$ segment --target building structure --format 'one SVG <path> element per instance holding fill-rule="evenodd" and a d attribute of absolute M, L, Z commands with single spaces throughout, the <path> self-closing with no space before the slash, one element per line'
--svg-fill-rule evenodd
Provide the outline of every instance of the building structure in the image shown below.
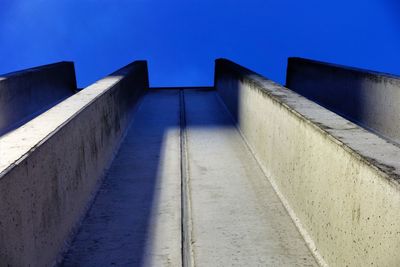
<path fill-rule="evenodd" d="M 75 76 L 71 74 L 34 79 L 48 70 L 49 66 L 28 75 L 27 87 L 20 87 L 21 82 L 0 84 L 0 97 L 17 88 L 28 88 L 31 100 L 37 108 L 3 126 L 9 130 L 0 137 L 0 261 L 2 265 L 17 266 L 110 266 L 114 265 L 141 266 L 397 266 L 400 262 L 400 213 L 399 175 L 400 171 L 396 101 L 399 95 L 398 78 L 383 74 L 351 69 L 300 59 L 289 59 L 287 88 L 226 59 L 217 59 L 215 69 L 215 85 L 210 87 L 172 88 L 149 88 L 146 61 L 136 61 L 76 93 L 55 97 L 48 101 L 38 101 L 35 94 L 55 93 L 60 88 L 76 88 Z M 59 67 L 69 63 L 50 65 L 51 70 Z"/>

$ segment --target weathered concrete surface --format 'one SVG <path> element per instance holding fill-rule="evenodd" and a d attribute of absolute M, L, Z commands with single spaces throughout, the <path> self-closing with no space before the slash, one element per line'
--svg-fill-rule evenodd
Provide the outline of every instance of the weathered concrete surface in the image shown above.
<path fill-rule="evenodd" d="M 367 131 L 295 93 L 227 60 L 216 60 L 216 87 L 222 99 L 237 121 L 237 125 L 264 171 L 321 264 L 333 266 L 398 266 L 400 262 L 400 212 L 400 189 L 399 185 L 400 169 L 400 149 L 374 134 Z"/>
<path fill-rule="evenodd" d="M 60 63 L 51 64 L 16 72 L 0 75 L 0 135 L 16 128 L 28 120 L 42 113 L 64 99 L 75 93 L 77 88 L 76 83 L 74 67 L 73 62 L 58 62 Z"/>
<path fill-rule="evenodd" d="M 331 64 L 299 58 L 289 58 L 288 62 L 286 86 L 300 94 L 322 105 L 354 122 L 400 144 L 400 78 L 392 75 Z"/>
<path fill-rule="evenodd" d="M 316 262 L 296 228 L 287 212 L 243 140 L 224 106 L 219 102 L 215 91 L 193 90 L 184 90 L 186 120 L 188 171 L 190 190 L 192 230 L 192 250 L 195 266 L 317 266 Z"/>
<path fill-rule="evenodd" d="M 131 111 L 139 97 L 148 86 L 146 62 L 137 61 L 127 66 L 72 96 L 9 134 L 0 137 L 0 261 L 2 265 L 19 266 L 49 266 L 54 263 L 74 227 L 81 217 L 105 170 L 108 166 L 130 121 Z"/>
<path fill-rule="evenodd" d="M 89 212 L 84 220 L 81 228 L 64 260 L 63 266 L 181 266 L 181 189 L 180 168 L 179 91 L 175 90 L 161 91 L 151 91 L 145 96 L 134 116 L 134 120 Z"/>

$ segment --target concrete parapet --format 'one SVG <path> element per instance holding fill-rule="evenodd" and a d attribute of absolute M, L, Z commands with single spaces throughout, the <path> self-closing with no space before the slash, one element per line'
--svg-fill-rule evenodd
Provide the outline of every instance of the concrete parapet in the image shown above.
<path fill-rule="evenodd" d="M 146 62 L 136 61 L 75 94 L 7 135 L 0 137 L 0 259 L 1 265 L 18 266 L 50 266 L 55 263 L 56 259 L 87 207 L 106 169 L 109 165 L 129 123 L 131 111 L 148 85 L 147 67 Z"/>
<path fill-rule="evenodd" d="M 286 86 L 291 89 L 360 125 L 400 144 L 400 78 L 389 74 L 382 73 L 336 65 L 300 58 L 289 58 L 288 62 Z"/>
<path fill-rule="evenodd" d="M 11 73 L 0 75 L 0 135 L 18 127 L 26 121 L 45 111 L 59 102 L 75 93 L 77 88 L 73 62 L 60 62 Z"/>
<path fill-rule="evenodd" d="M 400 188 L 399 184 L 400 172 L 400 148 L 292 91 L 230 61 L 219 58 L 216 62 L 215 86 L 221 98 L 236 121 L 239 129 L 266 175 L 271 182 L 315 256 L 321 265 L 338 266 L 397 266 L 400 262 L 400 215 L 398 211 L 400 207 Z"/>

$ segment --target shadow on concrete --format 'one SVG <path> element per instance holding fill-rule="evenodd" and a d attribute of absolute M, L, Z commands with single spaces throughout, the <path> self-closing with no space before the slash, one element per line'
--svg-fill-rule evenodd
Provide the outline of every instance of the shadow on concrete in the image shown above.
<path fill-rule="evenodd" d="M 178 187 L 178 206 L 172 207 L 180 221 L 181 203 L 180 188 L 181 184 L 180 167 L 180 135 L 182 103 L 180 103 L 180 90 L 169 89 L 167 90 L 150 90 L 143 98 L 133 117 L 132 123 L 111 166 L 103 183 L 75 238 L 69 251 L 65 257 L 62 266 L 112 266 L 117 265 L 142 266 L 148 263 L 148 247 L 153 246 L 152 241 L 154 230 L 156 212 L 160 212 L 161 201 L 165 200 L 160 194 L 165 186 Z M 203 129 L 210 127 L 233 127 L 233 125 L 220 120 L 215 115 L 215 121 L 199 121 L 198 125 L 190 125 Z M 196 103 L 189 103 L 208 112 L 217 112 L 212 109 L 207 109 L 208 98 L 199 97 Z M 176 241 L 182 242 L 180 229 L 175 241 L 171 240 L 171 245 Z M 210 91 L 210 88 L 197 88 L 189 91 Z M 171 176 L 167 184 L 163 180 Z M 179 254 L 182 252 L 179 246 Z"/>

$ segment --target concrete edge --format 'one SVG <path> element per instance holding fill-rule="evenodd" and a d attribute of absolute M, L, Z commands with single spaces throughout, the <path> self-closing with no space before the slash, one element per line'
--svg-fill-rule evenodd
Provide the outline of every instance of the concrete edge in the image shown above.
<path fill-rule="evenodd" d="M 55 66 L 59 65 L 70 64 L 74 65 L 74 62 L 72 61 L 58 61 L 60 62 L 48 63 L 50 64 L 41 65 L 29 68 L 18 70 L 2 74 L 0 74 L 0 77 L 4 78 L 8 78 L 9 77 L 23 74 L 27 72 L 33 72 L 40 71 L 44 69 L 52 68 Z"/>
<path fill-rule="evenodd" d="M 362 68 L 354 67 L 338 64 L 321 61 L 310 59 L 298 57 L 289 57 L 287 61 L 286 76 L 285 87 L 289 87 L 288 81 L 289 81 L 290 70 L 293 65 L 298 64 L 318 66 L 320 68 L 330 69 L 332 70 L 348 72 L 358 75 L 364 75 L 371 79 L 376 79 L 376 75 L 380 78 L 386 79 L 395 83 L 400 84 L 400 76 L 394 74 L 383 72 L 376 71 Z"/>
<path fill-rule="evenodd" d="M 95 82 L 77 93 L 61 102 L 57 105 L 15 130 L 3 136 L 0 136 L 0 179 L 5 176 L 8 172 L 26 158 L 37 148 L 58 132 L 61 128 L 67 124 L 82 112 L 86 108 L 94 102 L 110 89 L 119 83 L 134 65 L 139 64 L 144 64 L 147 69 L 147 62 L 143 60 L 137 60 Z M 8 163 L 4 163 L 1 151 L 9 151 L 11 146 L 12 148 L 14 143 L 10 140 L 14 136 L 26 136 L 24 140 L 29 141 L 29 134 L 26 130 L 30 128 L 35 128 L 37 124 L 41 124 L 42 121 L 45 121 L 49 114 L 58 112 L 62 110 L 64 106 L 68 106 L 68 102 L 72 102 L 76 99 L 83 98 L 86 96 L 90 96 L 89 90 L 99 84 L 104 83 L 105 80 L 114 76 L 121 76 L 114 79 L 112 83 L 105 85 L 105 89 L 99 94 L 92 98 L 78 109 L 70 116 L 56 125 L 52 125 L 49 132 L 34 140 L 30 140 L 30 144 L 26 146 L 17 153 L 13 155 L 12 159 Z M 148 75 L 145 79 L 147 83 L 147 87 L 148 89 Z M 49 64 L 48 66 L 55 65 L 53 64 Z M 62 62 L 55 64 L 61 64 Z"/>
<path fill-rule="evenodd" d="M 97 192 L 98 187 L 127 130 L 132 113 L 141 96 L 148 87 L 147 63 L 143 61 L 136 61 L 100 80 L 78 93 L 65 100 L 19 128 L 0 138 L 0 180 L 4 200 L 1 205 L 2 221 L 2 233 L 0 260 L 6 264 L 51 266 L 60 263 L 61 258 L 78 227 L 81 219 L 87 211 Z M 12 224 L 15 216 L 25 219 L 20 224 Z M 85 157 L 85 149 L 91 153 L 97 153 L 95 157 Z M 70 188 L 72 182 L 77 188 Z M 39 235 L 39 229 L 45 232 Z M 84 121 L 89 121 L 86 126 Z M 32 242 L 36 245 L 31 247 Z M 53 187 L 55 181 L 57 186 Z"/>
<path fill-rule="evenodd" d="M 3 135 L 22 125 L 36 116 L 42 113 L 63 100 L 77 92 L 76 75 L 73 62 L 59 62 L 46 65 L 14 72 L 0 76 L 0 112 L 2 115 L 0 118 L 0 135 Z"/>
<path fill-rule="evenodd" d="M 23 75 L 30 73 L 40 72 L 41 71 L 54 68 L 55 67 L 63 65 L 71 66 L 73 70 L 74 75 L 73 76 L 73 80 L 71 81 L 73 85 L 72 92 L 75 93 L 79 91 L 77 85 L 75 66 L 73 61 L 59 61 L 61 62 L 57 62 L 38 66 L 30 68 L 15 71 L 7 73 L 1 74 L 0 75 L 0 81 Z"/>
<path fill-rule="evenodd" d="M 400 148 L 387 140 L 382 138 L 375 134 L 370 132 L 327 109 L 287 88 L 279 84 L 274 82 L 255 72 L 239 65 L 227 59 L 221 58 L 215 60 L 215 73 L 218 73 L 220 67 L 227 68 L 237 74 L 241 79 L 245 80 L 251 84 L 262 93 L 267 95 L 314 128 L 328 137 L 334 142 L 341 146 L 347 151 L 371 167 L 384 177 L 395 186 L 400 186 L 400 162 L 396 162 L 393 158 L 400 158 Z M 344 129 L 351 129 L 353 134 L 364 135 L 370 140 L 369 144 L 355 145 L 353 141 L 346 137 L 338 136 L 335 131 L 339 131 Z M 310 113 L 304 112 L 309 107 L 318 110 L 322 115 L 314 119 Z M 371 150 L 375 152 L 380 149 L 379 153 L 371 153 Z M 391 155 L 390 159 L 387 155 Z"/>

